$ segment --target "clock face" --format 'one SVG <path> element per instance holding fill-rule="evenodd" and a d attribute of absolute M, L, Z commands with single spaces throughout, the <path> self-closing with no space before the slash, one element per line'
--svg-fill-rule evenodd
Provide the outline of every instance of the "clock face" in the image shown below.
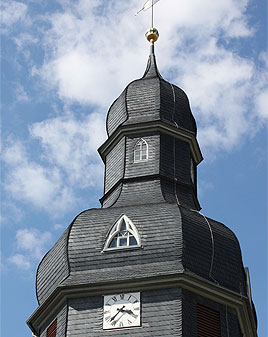
<path fill-rule="evenodd" d="M 103 325 L 103 329 L 107 329 L 122 328 L 129 327 L 140 326 L 140 293 L 138 292 L 136 293 L 129 293 L 104 296 L 104 306 Z"/>

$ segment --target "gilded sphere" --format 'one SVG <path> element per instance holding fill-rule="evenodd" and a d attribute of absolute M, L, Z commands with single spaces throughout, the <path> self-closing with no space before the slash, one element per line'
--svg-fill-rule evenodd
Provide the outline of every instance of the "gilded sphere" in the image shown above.
<path fill-rule="evenodd" d="M 157 29 L 155 28 L 150 28 L 146 33 L 145 35 L 148 41 L 150 42 L 153 41 L 151 42 L 156 42 L 158 40 L 159 34 Z"/>

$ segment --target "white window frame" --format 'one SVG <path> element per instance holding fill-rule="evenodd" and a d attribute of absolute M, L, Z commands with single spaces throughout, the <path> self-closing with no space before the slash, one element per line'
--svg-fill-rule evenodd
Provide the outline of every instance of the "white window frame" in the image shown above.
<path fill-rule="evenodd" d="M 112 227 L 109 232 L 104 246 L 104 251 L 116 250 L 120 249 L 128 249 L 141 247 L 141 241 L 140 236 L 136 227 L 130 219 L 124 214 L 116 221 L 116 222 Z M 119 235 L 121 232 L 121 226 L 123 222 L 124 221 L 126 225 L 126 230 L 123 231 L 127 233 L 124 237 L 121 238 L 127 238 L 127 245 L 123 246 L 119 245 L 120 239 Z M 129 245 L 129 241 L 130 235 L 134 237 L 137 243 L 136 245 Z M 114 238 L 116 238 L 116 247 L 109 247 L 111 243 Z"/>
<path fill-rule="evenodd" d="M 140 138 L 136 143 L 134 149 L 134 163 L 143 162 L 148 160 L 148 143 L 142 138 Z M 143 153 L 142 149 L 142 145 L 145 144 L 146 148 L 146 158 L 142 158 Z M 139 153 L 139 157 L 137 160 L 136 155 L 137 151 Z"/>

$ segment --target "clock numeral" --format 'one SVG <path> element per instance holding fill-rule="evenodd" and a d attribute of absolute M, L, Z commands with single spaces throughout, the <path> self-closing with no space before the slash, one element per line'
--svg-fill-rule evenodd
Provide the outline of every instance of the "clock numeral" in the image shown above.
<path fill-rule="evenodd" d="M 115 303 L 117 300 L 116 296 L 115 295 L 113 298 L 112 296 L 112 299 Z"/>
<path fill-rule="evenodd" d="M 138 300 L 135 300 L 133 303 L 133 304 L 138 303 Z"/>
<path fill-rule="evenodd" d="M 123 322 L 120 322 L 119 325 L 119 327 L 123 327 L 124 326 Z"/>
<path fill-rule="evenodd" d="M 133 323 L 129 320 L 128 319 L 128 324 L 132 324 Z"/>
<path fill-rule="evenodd" d="M 127 300 L 130 301 L 130 298 L 133 296 L 131 295 L 130 295 Z"/>
<path fill-rule="evenodd" d="M 124 294 L 120 294 L 120 299 L 124 300 L 122 299 L 124 299 Z"/>
<path fill-rule="evenodd" d="M 139 310 L 139 307 L 135 307 L 137 308 L 134 308 L 134 310 Z"/>
<path fill-rule="evenodd" d="M 117 321 L 112 321 L 110 324 L 113 326 L 115 326 L 116 322 Z"/>
<path fill-rule="evenodd" d="M 108 311 L 104 311 L 104 314 L 108 314 L 110 312 Z"/>
<path fill-rule="evenodd" d="M 107 316 L 105 319 L 108 323 L 109 320 L 110 322 L 111 316 Z"/>

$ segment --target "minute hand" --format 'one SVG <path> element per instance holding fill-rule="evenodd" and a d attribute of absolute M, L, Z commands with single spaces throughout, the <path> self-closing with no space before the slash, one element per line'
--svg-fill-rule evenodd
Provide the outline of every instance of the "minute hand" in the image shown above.
<path fill-rule="evenodd" d="M 110 319 L 110 321 L 114 320 L 117 315 L 121 312 L 124 311 L 125 305 L 120 309 L 116 309 L 119 311 Z"/>

